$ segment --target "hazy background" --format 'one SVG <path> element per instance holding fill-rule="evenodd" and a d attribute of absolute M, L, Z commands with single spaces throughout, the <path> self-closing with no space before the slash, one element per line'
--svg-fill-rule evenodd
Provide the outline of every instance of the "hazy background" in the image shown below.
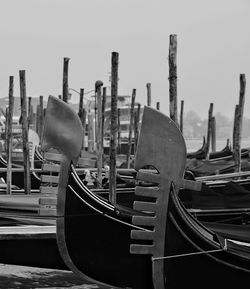
<path fill-rule="evenodd" d="M 45 96 L 62 94 L 63 57 L 69 57 L 69 87 L 78 90 L 83 87 L 86 91 L 94 89 L 95 80 L 102 80 L 105 86 L 109 86 L 109 74 L 111 70 L 111 51 L 119 51 L 119 94 L 131 94 L 133 88 L 137 88 L 137 101 L 146 104 L 146 83 L 151 82 L 153 106 L 159 100 L 163 112 L 169 114 L 168 81 L 168 51 L 170 34 L 177 34 L 178 45 L 177 50 L 178 94 L 179 110 L 181 99 L 185 102 L 185 111 L 194 110 L 202 117 L 207 117 L 209 102 L 214 102 L 214 112 L 220 112 L 229 117 L 233 117 L 235 105 L 239 97 L 239 73 L 245 73 L 247 85 L 246 89 L 245 116 L 250 117 L 249 85 L 250 79 L 250 0 L 191 0 L 187 1 L 169 0 L 0 0 L 0 49 L 1 53 L 0 68 L 0 97 L 8 96 L 8 83 L 10 74 L 15 76 L 15 96 L 19 95 L 19 70 L 26 70 L 27 96 Z M 73 92 L 73 100 L 78 101 L 79 96 Z"/>

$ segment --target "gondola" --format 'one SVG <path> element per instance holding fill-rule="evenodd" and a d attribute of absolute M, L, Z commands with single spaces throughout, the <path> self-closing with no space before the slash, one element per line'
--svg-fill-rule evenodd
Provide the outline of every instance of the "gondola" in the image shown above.
<path fill-rule="evenodd" d="M 135 194 L 148 200 L 146 201 L 135 201 L 133 209 L 113 204 L 91 192 L 88 188 L 84 186 L 75 171 L 74 167 L 80 151 L 80 139 L 77 131 L 82 129 L 79 119 L 71 114 L 70 110 L 62 101 L 50 97 L 47 108 L 44 135 L 41 148 L 46 149 L 52 145 L 64 155 L 60 170 L 58 189 L 57 210 L 57 242 L 62 258 L 72 271 L 88 280 L 97 284 L 123 288 L 127 287 L 136 289 L 199 288 L 248 288 L 248 282 L 250 278 L 250 244 L 244 240 L 235 240 L 229 235 L 225 236 L 209 229 L 203 225 L 192 216 L 181 203 L 178 197 L 179 187 L 187 185 L 183 178 L 186 156 L 185 142 L 173 121 L 157 111 L 145 106 L 135 163 L 137 178 L 145 182 L 154 183 L 149 187 L 136 186 Z M 72 123 L 70 135 L 65 133 L 64 127 L 60 126 L 60 122 L 66 118 L 71 118 Z M 146 166 L 154 166 L 158 173 L 154 174 L 140 170 Z M 55 124 L 56 130 L 50 124 Z"/>

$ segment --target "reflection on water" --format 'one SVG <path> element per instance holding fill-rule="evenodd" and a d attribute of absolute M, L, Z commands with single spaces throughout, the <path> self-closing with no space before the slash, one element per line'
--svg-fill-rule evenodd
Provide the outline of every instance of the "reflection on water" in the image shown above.
<path fill-rule="evenodd" d="M 203 141 L 203 139 L 186 139 L 187 152 L 193 152 L 197 150 L 202 147 Z M 216 151 L 223 149 L 226 146 L 227 140 L 220 139 L 216 141 Z M 241 146 L 243 148 L 245 148 L 250 147 L 250 139 L 242 139 Z"/>

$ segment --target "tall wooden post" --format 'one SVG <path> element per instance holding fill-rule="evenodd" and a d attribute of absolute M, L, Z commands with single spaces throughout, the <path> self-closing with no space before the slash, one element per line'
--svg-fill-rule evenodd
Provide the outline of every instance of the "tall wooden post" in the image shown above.
<path fill-rule="evenodd" d="M 86 122 L 86 111 L 83 107 L 84 90 L 85 89 L 80 89 L 80 95 L 79 106 L 79 110 L 78 114 L 82 124 L 83 130 L 83 139 L 82 148 L 85 149 L 85 138 Z"/>
<path fill-rule="evenodd" d="M 119 54 L 116 52 L 112 52 L 112 57 L 111 64 L 112 62 L 111 75 L 111 124 L 110 145 L 110 170 L 109 181 L 110 185 L 109 190 L 110 195 L 109 196 L 110 200 L 112 203 L 116 203 L 116 161 L 117 139 L 117 108 L 118 86 L 118 70 Z"/>
<path fill-rule="evenodd" d="M 117 110 L 117 153 L 120 154 L 121 154 L 121 121 L 120 123 L 121 115 L 121 111 L 119 107 Z"/>
<path fill-rule="evenodd" d="M 211 146 L 212 152 L 215 152 L 216 150 L 216 120 L 214 116 L 211 119 Z"/>
<path fill-rule="evenodd" d="M 245 95 L 246 81 L 245 74 L 240 74 L 240 86 L 239 103 L 237 107 L 236 105 L 235 116 L 234 139 L 234 145 L 233 154 L 236 167 L 235 166 L 235 171 L 238 172 L 241 170 L 241 145 L 242 131 L 243 115 L 244 111 Z"/>
<path fill-rule="evenodd" d="M 103 82 L 101 81 L 96 81 L 95 85 L 95 89 L 97 98 L 97 117 L 98 115 L 97 124 L 97 187 L 100 188 L 102 187 L 102 177 L 103 157 L 103 148 L 102 143 L 103 145 L 102 138 L 102 90 Z"/>
<path fill-rule="evenodd" d="M 130 168 L 130 160 L 132 148 L 132 132 L 133 128 L 134 112 L 135 101 L 136 93 L 136 89 L 133 89 L 132 94 L 131 104 L 130 111 L 130 122 L 129 127 L 128 144 L 127 161 L 127 168 Z"/>
<path fill-rule="evenodd" d="M 184 106 L 184 102 L 185 101 L 181 100 L 181 104 L 180 117 L 180 130 L 183 134 L 183 116 Z"/>
<path fill-rule="evenodd" d="M 151 83 L 147 83 L 146 85 L 147 91 L 147 106 L 151 106 Z"/>
<path fill-rule="evenodd" d="M 35 129 L 38 135 L 40 134 L 40 113 L 41 113 L 40 109 L 40 105 L 38 104 L 36 108 L 36 124 Z"/>
<path fill-rule="evenodd" d="M 25 70 L 21 70 L 20 72 L 19 70 L 20 84 L 20 89 L 21 105 L 21 109 L 22 129 L 22 137 L 23 147 L 24 167 L 24 186 L 25 192 L 26 194 L 30 194 L 31 187 L 30 176 L 30 168 L 29 151 L 28 130 L 27 112 L 26 105 L 26 83 Z"/>
<path fill-rule="evenodd" d="M 63 101 L 68 102 L 68 67 L 70 58 L 65 57 L 64 59 L 63 68 L 63 93 L 62 98 L 63 96 Z"/>
<path fill-rule="evenodd" d="M 236 105 L 235 108 L 234 122 L 234 126 L 233 145 L 233 158 L 235 162 L 235 172 L 239 172 L 241 169 L 241 155 L 240 136 L 240 117 L 241 117 L 239 105 Z"/>
<path fill-rule="evenodd" d="M 139 131 L 140 117 L 141 106 L 138 102 L 137 106 L 137 110 L 134 114 L 134 155 L 135 155 L 137 147 Z"/>
<path fill-rule="evenodd" d="M 104 138 L 105 134 L 104 130 L 105 126 L 105 118 L 106 102 L 106 89 L 108 88 L 104 87 L 103 86 L 103 90 L 102 105 L 102 146 L 104 146 Z"/>
<path fill-rule="evenodd" d="M 40 112 L 39 113 L 39 128 L 38 130 L 39 134 L 38 134 L 40 139 L 42 139 L 43 128 L 44 120 L 44 116 L 43 101 L 43 97 L 44 96 L 40 95 L 39 100 L 39 108 Z"/>
<path fill-rule="evenodd" d="M 170 118 L 178 125 L 177 101 L 177 35 L 170 35 L 169 52 L 169 98 L 170 102 L 169 106 L 170 110 Z"/>
<path fill-rule="evenodd" d="M 30 97 L 28 97 L 28 127 L 30 128 L 32 124 L 33 118 L 32 120 L 33 108 L 31 102 L 32 102 L 32 98 Z"/>
<path fill-rule="evenodd" d="M 94 117 L 93 115 L 89 110 L 88 115 L 88 150 L 89 152 L 93 152 L 94 150 L 94 141 L 95 143 L 94 136 Z"/>
<path fill-rule="evenodd" d="M 213 114 L 213 103 L 210 103 L 210 105 L 208 115 L 208 121 L 207 136 L 206 151 L 206 159 L 209 159 L 210 144 L 211 140 L 211 122 Z"/>
<path fill-rule="evenodd" d="M 7 194 L 11 194 L 12 192 L 11 188 L 12 184 L 12 139 L 13 141 L 12 126 L 13 113 L 14 105 L 14 98 L 13 94 L 14 86 L 14 77 L 10 75 L 9 80 L 9 106 L 7 111 L 6 112 L 7 137 L 6 142 L 7 162 Z"/>

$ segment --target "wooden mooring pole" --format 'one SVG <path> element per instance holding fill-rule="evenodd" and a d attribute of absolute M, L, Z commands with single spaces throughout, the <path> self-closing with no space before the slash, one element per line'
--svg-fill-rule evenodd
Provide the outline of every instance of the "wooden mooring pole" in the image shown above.
<path fill-rule="evenodd" d="M 102 178 L 103 158 L 103 150 L 102 131 L 102 90 L 103 82 L 99 80 L 100 81 L 96 81 L 95 86 L 96 95 L 97 99 L 97 141 L 96 145 L 97 151 L 97 188 L 101 188 L 102 186 Z"/>
<path fill-rule="evenodd" d="M 151 104 L 151 83 L 147 83 L 146 85 L 147 91 L 147 106 L 149 106 L 150 108 Z"/>
<path fill-rule="evenodd" d="M 121 111 L 119 107 L 117 110 L 117 152 L 116 150 L 117 154 L 121 154 L 121 124 L 120 119 L 121 121 Z"/>
<path fill-rule="evenodd" d="M 169 99 L 170 105 L 169 103 L 170 114 L 170 118 L 178 125 L 177 101 L 177 35 L 170 35 L 169 52 Z"/>
<path fill-rule="evenodd" d="M 21 108 L 22 129 L 22 138 L 23 148 L 24 168 L 24 186 L 25 192 L 26 194 L 30 194 L 31 189 L 30 172 L 30 166 L 29 151 L 28 130 L 27 110 L 26 107 L 26 83 L 25 70 L 21 70 L 19 71 L 20 83 L 20 88 Z"/>
<path fill-rule="evenodd" d="M 112 52 L 111 69 L 111 122 L 110 143 L 110 164 L 109 185 L 110 183 L 109 190 L 109 198 L 112 203 L 116 203 L 116 161 L 117 139 L 117 130 L 118 132 L 117 123 L 117 109 L 118 87 L 118 72 L 119 54 L 116 52 Z"/>
<path fill-rule="evenodd" d="M 105 118 L 106 102 L 106 92 L 107 88 L 105 87 L 103 87 L 102 105 L 102 145 L 104 148 L 104 140 L 105 130 L 104 132 L 105 126 Z"/>
<path fill-rule="evenodd" d="M 181 104 L 180 117 L 180 130 L 183 134 L 183 118 L 184 104 L 184 100 L 181 100 Z"/>
<path fill-rule="evenodd" d="M 6 137 L 7 135 L 6 143 L 7 163 L 7 194 L 11 194 L 12 192 L 12 188 L 11 190 L 12 184 L 12 143 L 13 139 L 12 126 L 13 113 L 14 105 L 14 98 L 13 94 L 14 88 L 14 77 L 10 75 L 9 80 L 9 106 L 7 110 L 6 111 L 6 118 L 7 132 Z"/>
<path fill-rule="evenodd" d="M 70 58 L 65 57 L 64 59 L 63 68 L 63 96 L 62 94 L 63 101 L 67 103 L 68 101 L 68 70 L 69 62 Z"/>
<path fill-rule="evenodd" d="M 43 128 L 44 120 L 44 116 L 43 101 L 43 97 L 44 96 L 40 95 L 39 100 L 39 121 L 38 126 L 39 124 L 38 130 L 38 134 L 41 141 L 42 138 Z"/>
<path fill-rule="evenodd" d="M 86 111 L 83 106 L 84 93 L 84 89 L 82 87 L 80 90 L 79 108 L 78 114 L 82 124 L 83 130 L 83 138 L 82 149 L 85 150 L 85 139 L 86 123 Z"/>
<path fill-rule="evenodd" d="M 32 101 L 32 97 L 28 97 L 28 126 L 30 129 L 33 123 L 33 110 Z"/>
<path fill-rule="evenodd" d="M 215 104 L 211 103 L 210 104 L 208 114 L 208 119 L 207 136 L 207 141 L 206 146 L 205 159 L 209 159 L 210 144 L 211 140 L 211 125 L 213 114 L 213 105 Z"/>
<path fill-rule="evenodd" d="M 211 122 L 211 150 L 212 152 L 216 152 L 216 118 L 213 116 L 212 115 Z"/>
<path fill-rule="evenodd" d="M 140 116 L 141 106 L 138 102 L 137 107 L 137 111 L 134 112 L 134 155 L 135 155 L 137 147 L 139 132 Z"/>
<path fill-rule="evenodd" d="M 234 131 L 233 140 L 234 147 L 233 148 L 233 156 L 235 163 L 235 172 L 240 172 L 241 170 L 241 143 L 242 133 L 243 115 L 244 111 L 245 95 L 246 81 L 245 74 L 240 74 L 240 87 L 239 100 L 239 104 L 236 106 L 235 111 Z"/>
<path fill-rule="evenodd" d="M 132 134 L 133 130 L 134 114 L 135 99 L 136 95 L 136 89 L 133 89 L 132 94 L 131 102 L 130 113 L 129 134 L 128 137 L 128 143 L 127 160 L 127 168 L 130 168 L 130 162 L 132 147 Z"/>
<path fill-rule="evenodd" d="M 89 111 L 88 112 L 88 150 L 89 152 L 93 152 L 95 148 L 93 147 L 95 147 L 94 132 L 94 118 L 93 114 Z"/>

